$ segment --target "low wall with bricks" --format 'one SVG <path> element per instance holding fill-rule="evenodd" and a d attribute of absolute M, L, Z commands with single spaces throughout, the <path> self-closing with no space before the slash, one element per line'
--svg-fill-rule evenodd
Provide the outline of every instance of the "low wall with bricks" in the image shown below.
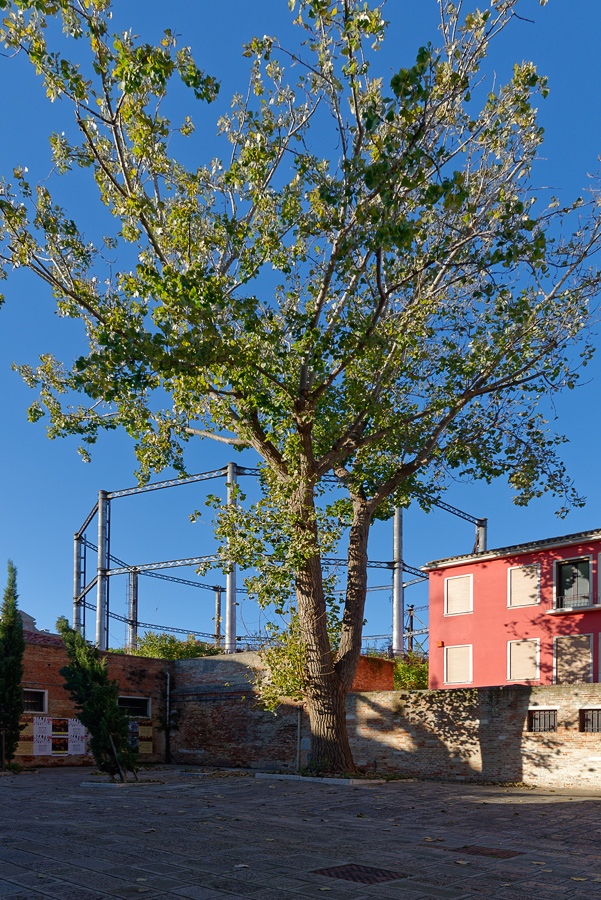
<path fill-rule="evenodd" d="M 353 752 L 357 764 L 387 772 L 422 776 L 484 781 L 522 781 L 533 784 L 601 787 L 601 733 L 584 733 L 585 711 L 601 708 L 601 684 L 575 684 L 535 687 L 520 685 L 478 689 L 369 693 L 349 695 L 347 714 Z M 544 711 L 556 714 L 557 728 L 556 732 L 531 732 L 533 715 Z"/>
<path fill-rule="evenodd" d="M 354 691 L 347 697 L 347 722 L 355 763 L 368 771 L 424 777 L 489 782 L 510 781 L 546 785 L 601 786 L 601 733 L 583 733 L 583 711 L 598 708 L 601 723 L 601 683 L 536 687 L 520 685 L 478 689 L 426 691 Z M 300 764 L 305 765 L 310 759 L 310 734 L 307 714 L 294 703 L 284 702 L 276 716 L 262 709 L 250 682 L 253 654 L 175 662 L 173 703 L 179 717 L 178 731 L 172 738 L 173 758 L 175 762 L 295 771 L 300 744 Z M 556 709 L 557 732 L 529 732 L 531 712 Z"/>
<path fill-rule="evenodd" d="M 253 686 L 254 670 L 261 666 L 256 653 L 239 653 L 232 655 L 175 661 L 172 702 L 176 717 L 176 727 L 171 738 L 172 758 L 174 762 L 207 765 L 276 769 L 294 772 L 300 755 L 300 765 L 306 765 L 310 748 L 308 716 L 301 705 L 285 700 L 275 715 L 261 707 L 258 696 Z M 363 656 L 359 663 L 352 690 L 392 689 L 394 665 L 391 661 Z"/>
<path fill-rule="evenodd" d="M 44 693 L 43 709 L 25 714 L 22 719 L 24 727 L 14 760 L 23 766 L 91 765 L 91 757 L 85 753 L 85 742 L 73 738 L 77 715 L 75 707 L 64 687 L 64 680 L 59 670 L 69 662 L 61 639 L 53 635 L 26 632 L 26 644 L 23 662 L 24 672 L 22 685 L 26 692 Z M 107 653 L 109 675 L 118 681 L 121 696 L 147 698 L 150 702 L 150 718 L 137 718 L 136 732 L 142 761 L 161 762 L 165 760 L 166 748 L 165 732 L 161 726 L 166 710 L 167 682 L 166 674 L 172 664 L 166 661 L 126 655 Z M 47 732 L 34 745 L 34 735 L 43 731 Z"/>

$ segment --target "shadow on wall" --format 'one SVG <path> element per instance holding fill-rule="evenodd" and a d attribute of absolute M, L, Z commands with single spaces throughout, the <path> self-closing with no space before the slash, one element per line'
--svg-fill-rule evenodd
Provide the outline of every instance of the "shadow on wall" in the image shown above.
<path fill-rule="evenodd" d="M 531 697 L 531 687 L 520 685 L 500 688 L 375 693 L 349 695 L 347 707 L 353 752 L 358 765 L 371 769 L 422 776 L 491 781 L 522 781 L 526 771 L 539 770 L 552 772 L 560 751 L 556 734 L 525 734 Z"/>

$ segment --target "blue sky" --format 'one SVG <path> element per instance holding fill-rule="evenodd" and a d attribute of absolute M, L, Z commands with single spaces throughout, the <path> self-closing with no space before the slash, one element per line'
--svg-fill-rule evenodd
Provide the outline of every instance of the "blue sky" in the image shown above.
<path fill-rule="evenodd" d="M 95 501 L 99 489 L 114 490 L 135 485 L 133 449 L 128 437 L 113 433 L 100 438 L 90 463 L 84 464 L 76 453 L 77 439 L 48 441 L 42 423 L 28 424 L 25 410 L 35 397 L 11 369 L 11 362 L 34 363 L 42 352 L 71 360 L 81 346 L 79 324 L 55 317 L 51 294 L 30 275 L 19 270 L 2 285 L 7 300 L 0 312 L 0 389 L 2 399 L 0 565 L 9 557 L 17 564 L 21 607 L 38 619 L 38 627 L 53 629 L 58 614 L 71 615 L 73 536 Z M 543 10 L 536 0 L 524 0 L 518 11 L 535 22 L 517 21 L 496 45 L 486 77 L 506 80 L 515 62 L 530 58 L 549 77 L 550 95 L 540 106 L 540 120 L 547 131 L 536 179 L 566 201 L 582 193 L 588 173 L 597 172 L 601 143 L 601 106 L 597 97 L 601 76 L 601 6 L 597 0 L 551 0 Z M 240 46 L 254 35 L 278 34 L 284 44 L 291 28 L 286 0 L 221 0 L 182 0 L 167 6 L 154 0 L 130 0 L 119 8 L 117 28 L 131 28 L 150 40 L 159 40 L 162 29 L 169 27 L 191 45 L 200 66 L 222 81 L 220 100 L 208 110 L 191 110 L 194 118 L 202 114 L 202 140 L 195 145 L 205 160 L 219 151 L 211 123 L 228 105 L 232 92 L 245 88 L 247 65 Z M 595 467 L 601 435 L 598 418 L 601 360 L 599 354 L 587 371 L 584 385 L 560 398 L 548 412 L 553 424 L 570 438 L 562 456 L 588 504 L 561 521 L 553 515 L 557 504 L 551 497 L 535 501 L 526 509 L 514 506 L 506 484 L 453 484 L 443 499 L 478 516 L 489 517 L 489 547 L 601 527 L 601 491 Z M 177 488 L 114 501 L 112 515 L 112 552 L 131 563 L 209 554 L 214 548 L 209 514 L 193 526 L 187 515 L 202 506 L 206 489 L 218 493 L 218 483 Z M 10 175 L 15 164 L 27 166 L 33 183 L 46 178 L 50 170 L 47 134 L 70 127 L 70 111 L 64 103 L 49 104 L 25 60 L 0 57 L 0 113 L 3 126 L 0 141 L 0 174 Z M 474 539 L 473 526 L 437 509 L 427 516 L 414 507 L 404 515 L 405 560 L 416 567 L 432 559 L 471 551 Z M 212 632 L 213 594 L 145 578 L 140 582 L 140 617 L 142 621 Z M 389 0 L 385 13 L 391 23 L 384 65 L 397 68 L 410 63 L 419 44 L 436 39 L 437 10 L 435 0 Z M 227 447 L 200 440 L 188 444 L 188 471 L 205 471 L 225 464 L 232 456 Z M 384 634 L 391 630 L 391 598 L 386 591 L 368 595 L 366 634 Z M 62 181 L 61 196 L 77 218 L 90 216 L 91 191 L 78 179 Z M 370 557 L 385 560 L 392 556 L 392 524 L 374 527 Z M 255 632 L 261 620 L 255 607 L 241 597 L 238 633 Z M 110 608 L 125 615 L 125 579 L 113 579 Z M 406 601 L 423 607 L 427 594 L 422 585 L 407 590 Z M 110 639 L 112 647 L 124 642 L 124 626 L 113 622 Z M 387 584 L 387 572 L 372 571 L 371 584 Z M 249 452 L 234 461 L 253 466 L 257 460 Z M 201 579 L 210 583 L 224 579 L 218 572 Z M 194 579 L 193 571 L 180 569 L 172 573 Z"/>

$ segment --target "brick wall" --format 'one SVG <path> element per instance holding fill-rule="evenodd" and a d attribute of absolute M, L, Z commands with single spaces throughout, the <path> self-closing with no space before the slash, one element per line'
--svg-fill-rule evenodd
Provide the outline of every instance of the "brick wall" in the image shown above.
<path fill-rule="evenodd" d="M 177 729 L 171 737 L 172 757 L 175 762 L 208 765 L 238 766 L 262 769 L 296 770 L 299 730 L 301 766 L 306 764 L 309 747 L 309 726 L 307 712 L 291 701 L 283 702 L 276 715 L 261 708 L 252 685 L 253 669 L 259 667 L 259 656 L 253 652 L 232 655 L 177 661 L 174 665 L 174 686 L 172 702 L 178 718 Z M 394 665 L 392 661 L 361 657 L 352 690 L 392 689 Z"/>
<path fill-rule="evenodd" d="M 428 691 L 354 691 L 347 697 L 347 721 L 355 763 L 369 770 L 437 778 L 477 781 L 522 781 L 544 785 L 576 785 L 601 787 L 601 734 L 580 732 L 580 709 L 601 706 L 601 684 L 532 687 L 519 685 L 494 688 Z M 171 737 L 174 762 L 292 771 L 296 768 L 299 729 L 298 706 L 289 702 L 283 704 L 276 716 L 261 709 L 248 678 L 257 659 L 253 653 L 175 662 L 173 702 L 179 717 L 178 731 Z M 528 709 L 557 707 L 557 733 L 528 733 Z M 309 748 L 309 727 L 306 712 L 300 711 L 301 765 L 306 764 Z M 359 687 L 366 673 L 360 673 L 355 686 Z"/>
<path fill-rule="evenodd" d="M 90 765 L 90 757 L 85 755 L 33 755 L 33 729 L 34 717 L 43 715 L 52 718 L 77 718 L 76 710 L 63 686 L 64 680 L 59 673 L 61 668 L 69 662 L 60 638 L 50 635 L 26 633 L 26 646 L 24 660 L 23 688 L 38 691 L 47 691 L 47 712 L 26 714 L 21 721 L 25 724 L 15 761 L 23 765 L 47 766 L 66 765 Z M 150 697 L 151 703 L 151 719 L 139 719 L 139 733 L 141 760 L 151 762 L 165 761 L 165 733 L 159 727 L 161 718 L 165 716 L 166 692 L 166 673 L 172 666 L 167 661 L 107 653 L 109 675 L 120 683 L 120 693 L 124 696 Z"/>
<path fill-rule="evenodd" d="M 520 685 L 495 688 L 353 694 L 348 697 L 347 713 L 354 757 L 357 764 L 384 771 L 429 777 L 453 778 L 480 781 L 521 781 L 541 785 L 601 787 L 601 733 L 580 732 L 580 710 L 601 705 L 601 683 L 529 687 Z M 557 708 L 557 733 L 532 733 L 528 731 L 528 712 L 540 708 Z"/>

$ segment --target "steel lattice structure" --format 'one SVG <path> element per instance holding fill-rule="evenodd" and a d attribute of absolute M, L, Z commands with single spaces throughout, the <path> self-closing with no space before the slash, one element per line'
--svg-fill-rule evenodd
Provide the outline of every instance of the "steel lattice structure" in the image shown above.
<path fill-rule="evenodd" d="M 158 628 L 176 633 L 197 634 L 220 640 L 221 594 L 226 593 L 225 647 L 227 653 L 236 650 L 235 595 L 244 591 L 236 588 L 236 568 L 232 564 L 226 578 L 226 586 L 208 584 L 165 574 L 160 570 L 223 560 L 217 554 L 130 565 L 110 553 L 110 513 L 112 501 L 123 497 L 220 478 L 226 478 L 229 503 L 235 503 L 235 487 L 238 475 L 260 477 L 261 469 L 228 464 L 221 468 L 193 475 L 115 491 L 100 491 L 98 500 L 74 536 L 74 557 L 73 626 L 79 630 L 85 625 L 85 610 L 96 610 L 96 645 L 106 650 L 109 617 L 128 624 L 130 644 L 135 643 L 138 626 Z M 211 635 L 191 629 L 170 628 L 139 622 L 137 604 L 137 579 L 140 574 L 215 592 L 216 601 L 216 633 Z M 405 628 L 403 609 L 403 588 L 427 580 L 421 570 L 407 564 L 402 557 L 401 510 L 395 512 L 394 544 L 395 552 L 393 561 L 370 560 L 367 564 L 369 568 L 392 570 L 393 576 L 393 647 L 395 653 L 404 648 L 404 636 L 427 634 L 427 628 L 416 630 Z M 113 575 L 129 575 L 129 615 L 125 617 L 109 611 L 109 580 Z M 487 520 L 475 517 L 441 501 L 432 504 L 476 525 L 476 548 L 485 549 Z M 96 574 L 87 581 L 87 548 L 97 553 Z M 96 516 L 98 523 L 98 541 L 95 545 L 84 534 Z M 323 558 L 323 564 L 330 566 L 347 566 L 347 559 Z M 94 587 L 97 592 L 96 607 L 86 601 L 86 597 Z M 330 484 L 340 484 L 340 480 L 333 474 L 322 479 Z M 414 575 L 414 580 L 403 583 L 402 572 Z M 387 590 L 389 586 L 378 586 L 367 590 Z M 254 635 L 252 640 L 261 640 Z"/>

